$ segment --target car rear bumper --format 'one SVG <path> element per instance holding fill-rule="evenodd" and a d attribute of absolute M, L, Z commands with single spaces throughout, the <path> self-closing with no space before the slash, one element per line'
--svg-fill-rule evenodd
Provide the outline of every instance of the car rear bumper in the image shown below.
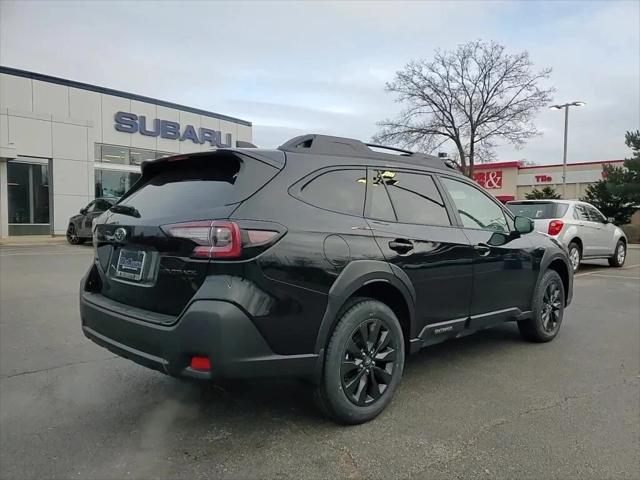
<path fill-rule="evenodd" d="M 230 302 L 215 300 L 200 300 L 193 302 L 173 325 L 163 325 L 145 320 L 140 312 L 96 293 L 85 292 L 82 284 L 80 295 L 80 309 L 83 333 L 88 338 L 118 355 L 145 366 L 170 375 L 202 379 L 282 376 L 313 377 L 319 355 L 279 355 L 274 353 L 251 320 L 240 308 Z M 189 366 L 193 356 L 209 358 L 211 366 L 209 371 L 195 370 Z"/>

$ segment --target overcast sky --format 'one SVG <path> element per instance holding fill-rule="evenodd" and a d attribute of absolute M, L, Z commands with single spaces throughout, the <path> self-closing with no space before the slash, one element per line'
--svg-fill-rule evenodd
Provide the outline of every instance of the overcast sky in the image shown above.
<path fill-rule="evenodd" d="M 629 153 L 623 143 L 625 130 L 640 128 L 640 4 L 639 0 L 598 2 L 434 2 L 266 2 L 112 2 L 0 1 L 0 64 L 155 97 L 246 119 L 254 124 L 254 142 L 261 146 L 275 146 L 300 133 L 326 133 L 368 140 L 376 130 L 376 123 L 400 109 L 383 87 L 405 63 L 414 58 L 430 58 L 435 48 L 449 49 L 472 39 L 496 40 L 513 52 L 528 50 L 536 67 L 553 67 L 550 84 L 556 87 L 555 102 L 582 100 L 588 104 L 570 112 L 569 162 L 624 158 Z M 542 164 L 562 161 L 563 113 L 546 110 L 538 115 L 537 126 L 545 133 L 519 150 L 503 145 L 498 150 L 499 161 L 524 159 Z"/>

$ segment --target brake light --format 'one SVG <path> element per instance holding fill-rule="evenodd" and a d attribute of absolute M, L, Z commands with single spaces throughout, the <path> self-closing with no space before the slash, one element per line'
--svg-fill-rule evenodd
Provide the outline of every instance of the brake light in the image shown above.
<path fill-rule="evenodd" d="M 247 247 L 259 246 L 268 243 L 278 235 L 278 231 L 262 230 L 241 230 L 237 223 L 230 221 L 216 220 L 212 221 L 200 221 L 166 225 L 162 227 L 163 231 L 172 237 L 188 239 L 198 244 L 192 252 L 192 257 L 203 258 L 223 258 L 227 259 L 238 258 L 242 255 L 243 245 Z"/>
<path fill-rule="evenodd" d="M 564 225 L 563 221 L 559 220 L 553 220 L 549 223 L 548 230 L 548 234 L 552 236 L 558 235 L 562 229 Z"/>
<path fill-rule="evenodd" d="M 192 253 L 192 256 L 202 258 L 235 258 L 240 257 L 242 250 L 241 236 L 239 227 L 235 222 L 225 221 L 198 221 L 167 225 L 162 227 L 165 232 L 173 237 L 190 239 L 197 244 Z"/>

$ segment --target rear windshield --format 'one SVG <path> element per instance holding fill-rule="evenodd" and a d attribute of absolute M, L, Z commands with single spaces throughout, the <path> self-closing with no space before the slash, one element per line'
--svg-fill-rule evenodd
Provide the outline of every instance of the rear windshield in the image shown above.
<path fill-rule="evenodd" d="M 249 157 L 226 156 L 224 157 L 208 156 L 163 163 L 150 174 L 145 173 L 139 184 L 135 184 L 131 193 L 119 204 L 135 207 L 143 218 L 189 214 L 209 208 L 237 203 L 249 197 L 270 180 L 279 171 L 274 167 Z"/>
<path fill-rule="evenodd" d="M 506 206 L 514 215 L 523 216 L 533 219 L 548 219 L 562 217 L 566 212 L 568 208 L 568 204 L 551 202 L 521 202 L 513 203 L 509 202 Z"/>

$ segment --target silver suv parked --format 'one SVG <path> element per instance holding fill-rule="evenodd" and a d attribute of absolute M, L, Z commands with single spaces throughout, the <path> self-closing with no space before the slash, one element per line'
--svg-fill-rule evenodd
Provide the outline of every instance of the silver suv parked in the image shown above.
<path fill-rule="evenodd" d="M 567 247 L 574 271 L 578 270 L 581 259 L 608 259 L 610 266 L 615 267 L 622 267 L 625 261 L 627 249 L 627 240 L 623 231 L 612 223 L 613 219 L 607 219 L 600 211 L 590 204 L 584 202 L 572 200 L 524 200 L 507 202 L 508 209 L 516 215 L 530 217 L 534 222 L 536 230 L 555 238 Z"/>

